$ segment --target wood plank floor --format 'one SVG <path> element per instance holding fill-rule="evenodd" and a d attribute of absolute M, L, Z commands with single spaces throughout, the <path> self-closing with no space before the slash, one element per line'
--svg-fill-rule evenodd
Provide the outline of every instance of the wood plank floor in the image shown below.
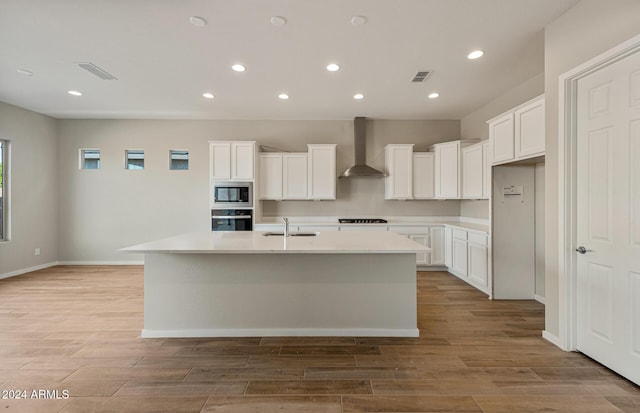
<path fill-rule="evenodd" d="M 640 388 L 580 354 L 563 352 L 541 338 L 545 308 L 535 301 L 489 301 L 485 296 L 447 273 L 418 272 L 418 319 L 421 337 L 416 339 L 368 338 L 255 338 L 203 339 L 141 339 L 139 335 L 143 325 L 143 267 L 74 267 L 60 266 L 0 281 L 0 391 L 27 391 L 27 399 L 0 399 L 0 411 L 14 412 L 319 412 L 640 412 Z M 41 399 L 31 398 L 33 389 L 52 391 Z"/>

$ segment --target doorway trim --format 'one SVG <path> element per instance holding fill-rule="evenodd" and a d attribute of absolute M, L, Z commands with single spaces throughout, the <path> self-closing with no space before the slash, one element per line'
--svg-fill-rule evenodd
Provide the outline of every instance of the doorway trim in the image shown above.
<path fill-rule="evenodd" d="M 558 235 L 559 239 L 558 262 L 558 310 L 559 326 L 558 337 L 549 337 L 550 341 L 567 351 L 575 351 L 577 347 L 577 273 L 575 248 L 577 244 L 576 235 L 577 224 L 576 217 L 577 193 L 576 189 L 577 109 L 577 88 L 579 80 L 636 53 L 640 53 L 640 35 L 638 35 L 559 76 L 559 84 L 558 167 Z"/>

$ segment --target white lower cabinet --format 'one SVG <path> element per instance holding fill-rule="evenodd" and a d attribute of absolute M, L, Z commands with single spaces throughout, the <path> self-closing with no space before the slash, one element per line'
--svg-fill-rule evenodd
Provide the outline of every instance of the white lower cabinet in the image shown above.
<path fill-rule="evenodd" d="M 452 261 L 452 269 L 460 276 L 467 277 L 467 232 L 462 230 L 453 229 L 453 238 Z"/>
<path fill-rule="evenodd" d="M 445 265 L 451 273 L 480 290 L 490 295 L 490 285 L 489 268 L 488 264 L 489 258 L 488 234 L 475 231 L 469 231 L 462 228 L 448 227 L 445 228 Z"/>
<path fill-rule="evenodd" d="M 477 244 L 470 241 L 468 241 L 468 277 L 473 283 L 483 287 L 488 287 L 488 249 L 486 245 Z"/>
<path fill-rule="evenodd" d="M 445 228 L 440 226 L 431 226 L 429 230 L 430 240 L 430 245 L 432 250 L 430 256 L 430 265 L 445 265 Z"/>
<path fill-rule="evenodd" d="M 399 225 L 389 225 L 389 230 L 404 236 L 426 247 L 431 249 L 431 251 L 425 251 L 417 254 L 416 260 L 416 264 L 420 266 L 440 266 L 444 265 L 444 227 L 440 226 L 435 226 Z"/>

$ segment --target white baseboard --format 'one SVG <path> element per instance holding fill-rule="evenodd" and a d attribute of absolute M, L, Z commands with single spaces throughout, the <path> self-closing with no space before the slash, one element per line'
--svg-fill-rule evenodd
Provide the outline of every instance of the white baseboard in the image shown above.
<path fill-rule="evenodd" d="M 561 339 L 554 335 L 543 329 L 542 336 L 543 338 L 558 347 L 564 350 L 562 344 Z"/>
<path fill-rule="evenodd" d="M 541 296 L 537 294 L 535 294 L 534 297 L 534 299 L 538 302 L 542 304 L 545 304 L 545 297 Z"/>
<path fill-rule="evenodd" d="M 57 265 L 84 266 L 105 266 L 112 265 L 116 266 L 133 265 L 143 265 L 145 261 L 141 260 L 133 260 L 131 261 L 58 261 Z"/>
<path fill-rule="evenodd" d="M 59 262 L 52 262 L 44 264 L 21 269 L 6 273 L 2 274 L 0 274 L 0 279 L 8 278 L 11 277 L 31 272 L 43 269 L 52 267 L 59 264 L 57 263 Z"/>
<path fill-rule="evenodd" d="M 252 329 L 217 329 L 212 329 L 159 330 L 143 329 L 141 333 L 141 338 L 183 338 L 206 337 L 281 337 L 285 336 L 302 337 L 419 337 L 419 329 L 361 329 L 355 328 L 351 329 L 345 328 L 328 329 L 316 328 L 311 329 L 299 328 Z"/>

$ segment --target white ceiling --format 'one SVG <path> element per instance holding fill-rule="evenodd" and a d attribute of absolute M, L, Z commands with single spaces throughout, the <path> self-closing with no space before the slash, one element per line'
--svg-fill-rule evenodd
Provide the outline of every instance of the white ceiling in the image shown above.
<path fill-rule="evenodd" d="M 459 119 L 511 88 L 544 71 L 544 28 L 579 0 L 109 0 L 0 0 L 0 101 L 59 118 L 304 119 L 350 119 L 356 116 L 391 119 Z M 93 62 L 119 79 L 110 81 L 102 80 L 77 67 L 76 62 Z M 410 83 L 417 70 L 434 70 L 425 83 Z M 487 51 L 484 57 L 473 62 L 465 56 L 475 48 Z M 190 16 L 202 16 L 209 24 L 201 29 L 189 23 Z M 270 23 L 271 16 L 284 16 L 288 23 L 278 28 Z M 245 73 L 234 73 L 229 67 L 237 61 L 248 66 Z M 355 16 L 366 16 L 368 23 L 355 27 L 350 20 Z M 332 73 L 324 69 L 329 62 L 339 63 L 341 70 Z M 216 97 L 212 100 L 203 98 L 201 93 L 211 91 Z M 282 91 L 291 97 L 285 102 L 276 97 Z M 19 75 L 17 69 L 30 70 L 34 76 Z M 440 93 L 439 99 L 426 99 L 433 90 Z M 83 97 L 70 96 L 68 90 L 82 91 Z M 357 102 L 352 95 L 362 92 L 366 98 Z"/>

